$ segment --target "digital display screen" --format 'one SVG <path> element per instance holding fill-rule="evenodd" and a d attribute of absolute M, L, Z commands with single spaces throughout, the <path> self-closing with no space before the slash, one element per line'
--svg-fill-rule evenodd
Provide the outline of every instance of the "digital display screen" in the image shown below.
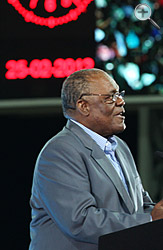
<path fill-rule="evenodd" d="M 63 0 L 59 1 L 53 0 L 6 0 L 1 3 L 0 14 L 0 31 L 1 35 L 0 40 L 1 46 L 0 75 L 1 73 L 0 86 L 0 99 L 6 99 L 29 98 L 41 97 L 45 98 L 50 97 L 59 97 L 62 83 L 67 76 L 77 70 L 88 68 L 93 68 L 95 65 L 94 56 L 95 58 L 95 47 L 94 38 L 95 20 L 94 11 L 95 9 L 94 2 L 90 0 Z"/>

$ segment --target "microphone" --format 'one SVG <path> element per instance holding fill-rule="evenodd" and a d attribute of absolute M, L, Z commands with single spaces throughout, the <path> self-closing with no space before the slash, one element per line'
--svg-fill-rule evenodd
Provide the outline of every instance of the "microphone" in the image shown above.
<path fill-rule="evenodd" d="M 163 152 L 159 151 L 155 151 L 154 155 L 157 157 L 162 158 L 163 160 Z"/>

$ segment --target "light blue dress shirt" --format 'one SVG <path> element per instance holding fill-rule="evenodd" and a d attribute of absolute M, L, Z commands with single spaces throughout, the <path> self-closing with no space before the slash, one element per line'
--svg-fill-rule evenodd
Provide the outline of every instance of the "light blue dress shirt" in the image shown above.
<path fill-rule="evenodd" d="M 107 157 L 111 162 L 113 166 L 117 172 L 123 183 L 127 191 L 128 191 L 128 189 L 124 175 L 122 169 L 120 165 L 120 163 L 116 157 L 115 152 L 117 145 L 116 137 L 112 136 L 107 139 L 103 137 L 95 132 L 89 129 L 80 123 L 75 121 L 76 120 L 70 120 L 79 126 L 95 141 L 100 147 L 104 152 Z"/>

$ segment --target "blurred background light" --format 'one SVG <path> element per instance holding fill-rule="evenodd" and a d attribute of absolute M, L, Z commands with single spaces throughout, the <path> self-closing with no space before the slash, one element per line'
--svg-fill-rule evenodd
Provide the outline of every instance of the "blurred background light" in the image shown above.
<path fill-rule="evenodd" d="M 114 64 L 112 63 L 107 63 L 105 66 L 106 70 L 113 70 L 114 68 Z"/>
<path fill-rule="evenodd" d="M 128 48 L 132 49 L 136 48 L 140 45 L 140 41 L 139 38 L 133 30 L 130 30 L 127 36 L 126 37 L 126 41 Z"/>
<path fill-rule="evenodd" d="M 150 48 L 152 48 L 152 47 L 154 43 L 154 38 L 153 37 L 149 37 L 147 40 L 146 39 L 142 45 L 142 51 L 143 53 L 147 53 Z"/>
<path fill-rule="evenodd" d="M 163 92 L 161 87 L 156 87 L 157 83 L 163 86 L 162 68 L 163 64 L 163 44 L 162 40 L 163 30 L 163 23 L 162 19 L 163 7 L 163 0 L 143 0 L 139 1 L 125 0 L 122 1 L 118 0 L 110 1 L 112 0 L 105 0 L 106 7 L 97 8 L 100 15 L 97 16 L 97 23 L 100 23 L 100 27 L 103 32 L 97 33 L 96 36 L 97 47 L 96 54 L 96 66 L 106 70 L 112 71 L 113 76 L 117 81 L 122 80 L 121 84 L 124 89 L 126 89 L 126 94 L 134 94 L 137 92 L 140 94 L 162 94 Z M 160 30 L 154 27 L 148 20 L 144 21 L 137 20 L 134 14 L 135 7 L 142 3 L 143 4 L 148 4 L 151 8 L 151 18 L 160 26 Z M 103 45 L 107 47 L 100 47 Z M 100 42 L 97 42 L 98 38 Z M 104 5 L 104 3 L 100 5 Z M 103 31 L 105 35 L 104 37 Z"/>
<path fill-rule="evenodd" d="M 149 39 L 145 40 L 144 44 L 147 48 L 151 48 L 153 46 L 154 40 L 151 36 Z"/>
<path fill-rule="evenodd" d="M 107 6 L 107 1 L 105 0 L 95 0 L 95 5 L 96 3 L 97 8 L 103 8 Z"/>
<path fill-rule="evenodd" d="M 155 37 L 159 35 L 161 38 L 161 31 L 157 29 L 154 27 L 152 27 L 152 32 L 151 33 L 153 37 Z"/>
<path fill-rule="evenodd" d="M 115 57 L 115 53 L 113 49 L 108 47 L 109 46 L 103 45 L 99 45 L 97 48 L 97 57 L 103 61 L 108 61 L 106 60 L 113 59 Z"/>
<path fill-rule="evenodd" d="M 120 56 L 122 56 L 122 57 L 127 55 L 127 50 L 124 39 L 124 35 L 120 32 L 119 31 L 115 31 L 114 33 L 117 44 L 117 48 Z"/>
<path fill-rule="evenodd" d="M 144 86 L 149 86 L 150 85 L 155 81 L 156 77 L 154 74 L 144 73 L 141 75 L 141 81 Z"/>
<path fill-rule="evenodd" d="M 102 29 L 96 28 L 95 31 L 95 41 L 98 42 L 99 42 L 105 38 L 105 33 Z"/>
<path fill-rule="evenodd" d="M 124 5 L 126 6 L 122 6 L 122 8 L 125 14 L 125 17 L 129 18 L 133 13 L 134 9 L 133 7 L 129 5 Z"/>
<path fill-rule="evenodd" d="M 112 19 L 110 23 L 111 28 L 114 29 L 116 28 L 117 24 L 116 20 Z"/>
<path fill-rule="evenodd" d="M 161 34 L 157 34 L 155 37 L 156 42 L 157 41 L 161 41 L 162 37 Z"/>
<path fill-rule="evenodd" d="M 115 8 L 114 14 L 114 18 L 119 21 L 123 19 L 124 19 L 125 15 L 125 13 L 122 8 L 117 8 L 116 10 Z"/>
<path fill-rule="evenodd" d="M 127 63 L 124 65 L 122 64 L 118 66 L 118 72 L 127 82 L 130 87 L 135 90 L 141 89 L 143 86 L 143 84 L 139 81 L 140 75 L 140 71 L 139 66 L 133 63 Z"/>

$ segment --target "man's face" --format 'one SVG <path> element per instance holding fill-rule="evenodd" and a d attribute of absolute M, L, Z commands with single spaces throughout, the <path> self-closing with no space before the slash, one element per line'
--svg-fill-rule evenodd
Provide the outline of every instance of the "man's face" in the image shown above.
<path fill-rule="evenodd" d="M 105 137 L 107 137 L 118 133 L 123 132 L 126 127 L 125 122 L 125 117 L 123 116 L 125 103 L 123 99 L 118 97 L 117 101 L 113 102 L 108 102 L 109 95 L 113 95 L 114 93 L 119 92 L 119 87 L 113 79 L 103 72 L 99 72 L 99 74 L 94 77 L 91 78 L 90 88 L 90 92 L 94 94 L 108 94 L 108 99 L 107 96 L 83 96 L 82 98 L 86 101 L 89 106 L 89 114 L 86 120 L 86 121 L 85 125 L 92 130 L 101 135 Z"/>

